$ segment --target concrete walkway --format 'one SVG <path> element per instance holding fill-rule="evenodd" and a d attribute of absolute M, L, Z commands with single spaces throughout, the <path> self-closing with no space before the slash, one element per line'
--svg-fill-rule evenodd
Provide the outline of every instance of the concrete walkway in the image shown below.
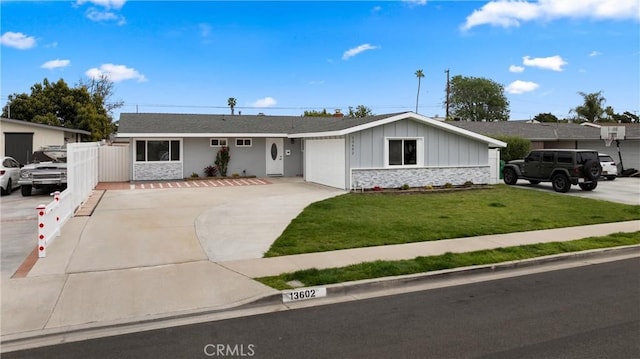
<path fill-rule="evenodd" d="M 46 258 L 39 259 L 24 278 L 2 279 L 1 337 L 36 336 L 46 330 L 71 330 L 89 325 L 112 325 L 196 312 L 231 308 L 279 293 L 251 279 L 302 269 L 335 267 L 379 259 L 407 259 L 422 255 L 435 255 L 447 252 L 459 252 L 532 243 L 569 240 L 618 232 L 640 231 L 640 221 L 636 221 L 543 231 L 539 231 L 317 253 L 262 259 L 262 254 L 296 215 L 310 203 L 344 193 L 337 190 L 305 183 L 298 179 L 269 179 L 271 184 L 252 186 L 193 188 L 107 190 L 100 198 L 90 201 L 95 208 L 69 220 L 59 237 L 48 248 Z"/>

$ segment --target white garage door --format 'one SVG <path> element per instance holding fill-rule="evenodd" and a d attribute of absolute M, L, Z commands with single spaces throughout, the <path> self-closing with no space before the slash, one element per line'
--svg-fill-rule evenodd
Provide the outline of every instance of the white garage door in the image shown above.
<path fill-rule="evenodd" d="M 344 139 L 323 139 L 319 140 L 305 140 L 305 178 L 307 181 L 338 188 L 345 189 L 345 144 Z"/>

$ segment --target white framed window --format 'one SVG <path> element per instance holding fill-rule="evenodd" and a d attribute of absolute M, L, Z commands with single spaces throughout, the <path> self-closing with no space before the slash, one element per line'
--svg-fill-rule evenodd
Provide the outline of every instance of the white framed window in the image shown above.
<path fill-rule="evenodd" d="M 237 138 L 235 141 L 235 146 L 238 147 L 252 147 L 252 139 L 248 138 Z"/>
<path fill-rule="evenodd" d="M 225 138 L 211 138 L 210 141 L 210 147 L 227 147 L 228 145 L 227 139 Z"/>
<path fill-rule="evenodd" d="M 385 138 L 385 165 L 388 167 L 407 167 L 422 166 L 424 162 L 423 155 L 423 138 Z"/>
<path fill-rule="evenodd" d="M 136 162 L 166 162 L 181 161 L 181 140 L 157 139 L 152 140 L 135 140 Z"/>

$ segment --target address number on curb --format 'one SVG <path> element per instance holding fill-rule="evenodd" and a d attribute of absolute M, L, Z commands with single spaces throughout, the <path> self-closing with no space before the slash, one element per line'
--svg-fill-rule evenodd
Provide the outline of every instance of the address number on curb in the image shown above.
<path fill-rule="evenodd" d="M 327 292 L 326 288 L 305 288 L 286 292 L 283 293 L 283 302 L 288 302 L 304 300 L 312 299 L 322 297 L 327 297 Z"/>

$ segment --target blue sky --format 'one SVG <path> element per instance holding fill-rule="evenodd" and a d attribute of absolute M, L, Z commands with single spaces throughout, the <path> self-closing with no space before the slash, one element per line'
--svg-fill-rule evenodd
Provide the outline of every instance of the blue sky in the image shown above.
<path fill-rule="evenodd" d="M 120 112 L 229 113 L 227 98 L 237 98 L 237 110 L 244 114 L 301 115 L 305 110 L 340 109 L 345 113 L 349 106 L 365 105 L 378 114 L 415 110 L 417 85 L 416 70 L 423 69 L 418 112 L 428 116 L 444 116 L 446 74 L 488 78 L 503 85 L 510 104 L 511 119 L 527 119 L 546 111 L 564 119 L 570 109 L 583 103 L 577 92 L 601 92 L 617 113 L 640 111 L 640 2 L 636 0 L 428 1 L 303 1 L 232 1 L 129 1 L 121 0 L 41 1 L 1 1 L 1 97 L 3 107 L 11 93 L 30 93 L 30 87 L 46 78 L 53 82 L 61 78 L 71 85 L 89 76 L 107 73 L 115 83 L 114 99 L 126 103 L 113 114 L 116 121 Z"/>

